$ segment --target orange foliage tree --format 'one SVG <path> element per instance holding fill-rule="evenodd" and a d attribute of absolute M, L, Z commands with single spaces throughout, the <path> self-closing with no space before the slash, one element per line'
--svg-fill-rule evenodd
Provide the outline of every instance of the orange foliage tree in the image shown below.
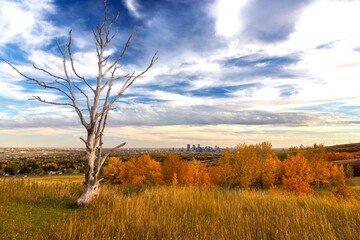
<path fill-rule="evenodd" d="M 172 184 L 174 177 L 176 182 L 178 181 L 178 175 L 180 167 L 180 160 L 178 155 L 173 153 L 169 154 L 168 154 L 163 164 L 162 169 L 162 174 L 163 180 L 166 185 L 172 185 Z M 178 183 L 174 184 L 177 185 L 177 184 Z"/>
<path fill-rule="evenodd" d="M 117 157 L 109 157 L 108 160 L 108 165 L 106 165 L 103 169 L 104 174 L 108 176 L 111 176 L 111 182 L 117 184 L 121 184 L 120 173 L 122 163 L 121 159 Z"/>
<path fill-rule="evenodd" d="M 120 169 L 119 177 L 123 185 L 132 185 L 147 184 L 151 185 L 162 184 L 161 164 L 151 158 L 149 154 L 145 154 L 137 158 L 132 159 L 129 161 L 122 163 Z"/>
<path fill-rule="evenodd" d="M 311 174 L 311 170 L 305 158 L 302 154 L 297 154 L 297 155 L 289 157 L 283 162 L 282 188 L 287 191 L 293 192 L 298 194 L 307 193 L 313 193 L 313 189 L 309 186 L 311 182 L 312 184 L 313 178 Z"/>
<path fill-rule="evenodd" d="M 163 180 L 166 185 L 192 185 L 203 186 L 207 187 L 211 185 L 210 175 L 207 168 L 199 161 L 195 159 L 191 162 L 180 160 L 178 155 L 172 153 L 167 155 L 167 157 L 162 167 L 162 172 Z"/>
<path fill-rule="evenodd" d="M 329 152 L 327 153 L 328 157 L 328 161 L 344 160 L 349 159 L 354 159 L 355 157 L 353 153 L 345 152 Z"/>

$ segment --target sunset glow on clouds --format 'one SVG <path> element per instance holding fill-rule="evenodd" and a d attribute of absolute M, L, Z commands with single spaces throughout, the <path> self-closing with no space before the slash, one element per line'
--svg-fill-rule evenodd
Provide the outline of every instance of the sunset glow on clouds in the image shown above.
<path fill-rule="evenodd" d="M 185 147 L 187 143 L 225 147 L 245 142 L 250 143 L 269 141 L 276 147 L 287 147 L 293 145 L 320 143 L 328 145 L 350 142 L 360 142 L 360 21 L 360 1 L 345 0 L 287 1 L 276 0 L 272 1 L 250 0 L 237 1 L 225 0 L 206 1 L 176 0 L 147 1 L 143 0 L 108 0 L 111 15 L 120 10 L 118 43 L 120 48 L 135 27 L 139 30 L 122 64 L 122 71 L 140 71 L 146 67 L 154 53 L 158 51 L 159 59 L 153 68 L 130 88 L 110 114 L 104 147 L 110 147 L 125 141 L 128 147 Z M 43 76 L 32 69 L 32 63 L 60 74 L 62 61 L 56 46 L 56 39 L 64 46 L 69 29 L 73 30 L 76 65 L 80 73 L 90 78 L 96 75 L 96 55 L 92 30 L 102 19 L 102 1 L 6 0 L 0 2 L 0 56 L 10 61 L 27 74 L 37 77 Z M 31 85 L 4 63 L 0 61 L 0 147 L 18 146 L 45 147 L 83 147 L 79 137 L 86 135 L 74 112 L 70 108 L 42 104 L 26 99 L 35 95 L 51 101 L 60 100 L 62 96 Z M 114 53 L 118 50 L 113 46 L 108 53 Z"/>

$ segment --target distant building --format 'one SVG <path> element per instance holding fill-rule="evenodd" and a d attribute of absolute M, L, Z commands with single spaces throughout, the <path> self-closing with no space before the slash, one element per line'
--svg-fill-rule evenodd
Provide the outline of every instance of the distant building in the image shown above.
<path fill-rule="evenodd" d="M 217 145 L 214 146 L 216 147 L 207 146 L 203 147 L 202 148 L 200 144 L 193 144 L 191 147 L 191 144 L 187 144 L 186 152 L 195 152 L 199 153 L 204 152 L 220 152 L 223 150 Z"/>

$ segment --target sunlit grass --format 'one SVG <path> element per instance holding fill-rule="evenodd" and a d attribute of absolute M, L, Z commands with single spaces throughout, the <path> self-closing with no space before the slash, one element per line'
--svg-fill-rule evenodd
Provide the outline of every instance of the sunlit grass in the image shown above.
<path fill-rule="evenodd" d="M 63 220 L 64 214 L 70 217 L 74 211 L 68 207 L 76 198 L 81 190 L 81 185 L 77 183 L 72 183 L 68 181 L 63 183 L 45 183 L 33 181 L 29 179 L 0 179 L 0 239 L 39 239 L 43 238 L 43 233 L 47 231 L 49 227 L 53 224 Z"/>
<path fill-rule="evenodd" d="M 108 185 L 102 189 L 102 193 L 92 206 L 82 209 L 72 209 L 70 206 L 79 194 L 81 190 L 81 184 L 67 181 L 59 182 L 42 182 L 10 179 L 6 180 L 0 179 L 0 219 L 2 223 L 0 227 L 0 239 L 357 239 L 360 235 L 360 203 L 358 199 L 346 200 L 340 200 L 328 195 L 324 196 L 305 196 L 301 197 L 275 192 L 255 192 L 235 190 L 227 191 L 216 188 L 204 189 L 188 187 L 156 187 L 131 194 L 118 186 Z"/>
<path fill-rule="evenodd" d="M 348 182 L 352 188 L 353 189 L 359 190 L 360 192 L 360 177 L 358 176 L 359 177 L 354 177 L 348 180 Z"/>
<path fill-rule="evenodd" d="M 29 176 L 25 178 L 24 177 L 24 181 L 27 181 L 41 183 L 64 183 L 69 182 L 76 183 L 80 183 L 84 181 L 84 175 L 80 174 L 68 174 L 64 175 L 55 175 L 33 176 Z"/>

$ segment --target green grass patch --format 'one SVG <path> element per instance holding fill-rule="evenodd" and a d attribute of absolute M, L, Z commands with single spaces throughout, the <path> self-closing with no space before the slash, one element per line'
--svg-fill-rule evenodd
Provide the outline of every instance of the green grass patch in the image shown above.
<path fill-rule="evenodd" d="M 64 220 L 64 216 L 70 217 L 75 211 L 69 207 L 75 201 L 81 190 L 81 185 L 76 183 L 47 183 L 32 181 L 29 179 L 0 179 L 0 222 L 2 223 L 0 227 L 0 239 L 39 239 L 43 238 L 43 233 L 49 230 L 50 226 Z"/>

